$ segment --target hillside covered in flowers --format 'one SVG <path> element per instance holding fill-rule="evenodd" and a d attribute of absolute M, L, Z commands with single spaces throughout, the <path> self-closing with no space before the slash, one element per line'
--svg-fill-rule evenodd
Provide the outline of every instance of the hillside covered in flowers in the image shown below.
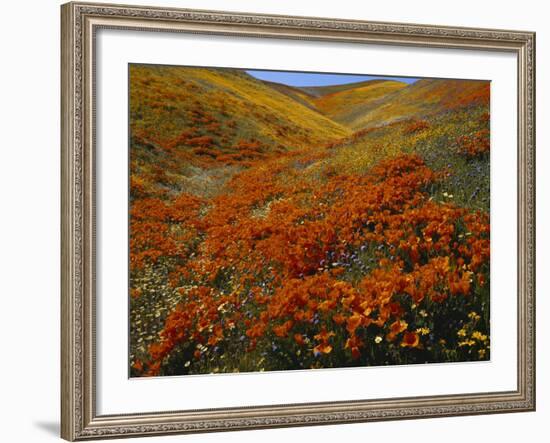
<path fill-rule="evenodd" d="M 382 79 L 332 87 L 302 88 L 258 80 L 242 70 L 130 65 L 130 370 L 133 377 L 488 360 L 490 356 L 489 82 L 423 79 L 410 84 Z"/>

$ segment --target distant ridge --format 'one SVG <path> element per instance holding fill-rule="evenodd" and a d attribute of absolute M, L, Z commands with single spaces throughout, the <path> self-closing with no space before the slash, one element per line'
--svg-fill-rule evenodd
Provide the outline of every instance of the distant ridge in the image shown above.
<path fill-rule="evenodd" d="M 314 97 L 319 98 L 326 95 L 331 94 L 342 92 L 350 90 L 355 90 L 363 87 L 376 85 L 376 84 L 390 81 L 394 80 L 376 79 L 357 82 L 324 86 L 320 86 L 298 87 L 303 91 L 309 94 Z"/>
<path fill-rule="evenodd" d="M 347 122 L 348 126 L 355 129 L 362 128 L 414 117 L 419 117 L 433 114 L 456 108 L 473 104 L 489 104 L 490 83 L 486 81 L 468 80 L 423 79 L 397 91 L 377 102 L 369 109 L 363 109 L 368 112 L 357 112 L 352 119 Z"/>
<path fill-rule="evenodd" d="M 297 87 L 274 82 L 264 81 L 266 85 L 292 98 L 302 104 L 347 127 L 354 127 L 350 123 L 360 115 L 367 113 L 380 104 L 387 95 L 408 86 L 406 83 L 393 80 L 376 79 L 359 82 L 327 86 Z"/>
<path fill-rule="evenodd" d="M 141 65 L 131 65 L 130 85 L 131 159 L 134 177 L 139 179 L 143 188 L 149 189 L 151 195 L 160 195 L 167 190 L 177 192 L 188 175 L 198 177 L 199 171 L 222 185 L 232 173 L 227 169 L 227 177 L 211 177 L 213 168 L 225 165 L 237 168 L 245 167 L 254 161 L 309 147 L 324 147 L 352 137 L 360 130 L 411 119 L 416 120 L 473 104 L 485 105 L 489 103 L 490 82 L 473 81 L 425 79 L 409 84 L 400 81 L 379 79 L 341 85 L 313 87 L 296 87 L 260 80 L 241 70 Z"/>
<path fill-rule="evenodd" d="M 389 96 L 397 91 L 404 90 L 409 86 L 406 83 L 393 80 L 372 80 L 353 84 L 319 88 L 317 92 L 323 94 L 314 100 L 315 107 L 325 115 L 335 121 L 354 129 L 356 128 L 355 122 L 357 118 L 369 112 L 379 106 L 387 100 Z"/>
<path fill-rule="evenodd" d="M 423 79 L 411 84 L 393 80 L 376 79 L 360 82 L 338 85 L 307 87 L 295 87 L 272 82 L 263 83 L 290 97 L 311 109 L 315 110 L 334 121 L 353 130 L 436 113 L 471 104 L 488 104 L 489 96 L 489 83 L 485 81 L 467 80 Z"/>
<path fill-rule="evenodd" d="M 314 101 L 316 97 L 303 88 L 291 86 L 279 83 L 267 81 L 263 81 L 266 85 L 292 98 L 298 102 L 302 104 L 315 111 L 319 111 L 319 109 L 315 106 Z"/>

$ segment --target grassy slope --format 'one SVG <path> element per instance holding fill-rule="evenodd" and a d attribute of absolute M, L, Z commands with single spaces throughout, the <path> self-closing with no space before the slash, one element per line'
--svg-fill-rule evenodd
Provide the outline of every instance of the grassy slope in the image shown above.
<path fill-rule="evenodd" d="M 376 80 L 352 84 L 323 87 L 296 88 L 304 91 L 318 110 L 336 121 L 359 131 L 338 143 L 329 156 L 309 166 L 303 176 L 316 179 L 331 170 L 345 170 L 357 173 L 364 173 L 378 161 L 402 153 L 418 153 L 435 171 L 447 169 L 451 172 L 444 181 L 440 191 L 433 197 L 442 201 L 451 200 L 460 205 L 484 211 L 489 210 L 489 157 L 467 159 L 460 151 L 458 140 L 460 136 L 471 136 L 477 132 L 489 129 L 488 114 L 489 82 L 426 79 L 409 85 L 400 82 Z M 412 125 L 419 120 L 426 126 L 411 130 Z"/>
<path fill-rule="evenodd" d="M 374 126 L 414 117 L 418 118 L 427 115 L 434 114 L 470 103 L 484 103 L 488 97 L 489 82 L 448 80 L 426 79 L 417 82 L 385 98 L 383 103 L 368 112 L 358 116 L 349 123 L 352 128 L 360 128 Z"/>
<path fill-rule="evenodd" d="M 354 122 L 359 118 L 379 106 L 386 100 L 388 95 L 407 87 L 406 83 L 395 81 L 384 81 L 374 80 L 369 82 L 361 83 L 359 87 L 352 88 L 348 88 L 322 95 L 313 101 L 315 106 L 324 114 L 336 121 L 347 126 L 355 127 Z"/>
<path fill-rule="evenodd" d="M 266 85 L 290 97 L 300 103 L 318 112 L 320 111 L 315 104 L 316 96 L 312 95 L 302 88 L 296 87 L 274 82 L 264 81 Z"/>
<path fill-rule="evenodd" d="M 385 80 L 367 80 L 367 81 L 325 86 L 301 87 L 300 89 L 311 96 L 319 98 L 326 95 L 349 91 L 368 86 L 378 83 L 385 82 Z"/>
<path fill-rule="evenodd" d="M 258 157 L 340 138 L 349 134 L 350 130 L 324 116 L 285 94 L 281 93 L 243 72 L 229 69 L 213 69 L 136 65 L 131 65 L 130 70 L 130 111 L 133 177 L 146 189 L 157 189 L 179 192 L 186 186 L 199 189 L 217 183 L 223 184 L 231 173 L 219 158 L 238 157 L 237 162 L 254 156 Z M 181 184 L 189 179 L 195 182 Z M 245 146 L 252 145 L 252 151 Z"/>
<path fill-rule="evenodd" d="M 390 80 L 373 80 L 348 84 L 317 87 L 293 87 L 266 82 L 267 85 L 318 111 L 332 120 L 354 130 L 386 124 L 392 122 L 431 115 L 472 104 L 488 104 L 489 83 L 482 81 L 449 80 L 441 79 L 422 79 L 410 85 L 402 82 Z"/>
<path fill-rule="evenodd" d="M 273 89 L 245 73 L 229 69 L 211 69 L 171 67 L 139 66 L 135 65 L 130 68 L 132 117 L 133 129 L 144 129 L 160 134 L 165 138 L 178 135 L 182 128 L 189 127 L 196 123 L 192 118 L 210 118 L 222 126 L 230 120 L 236 120 L 235 134 L 270 139 L 278 143 L 301 144 L 313 141 L 330 139 L 345 135 L 348 131 L 338 124 L 310 110 L 296 105 L 296 101 L 281 93 L 274 93 Z M 280 134 L 280 128 L 289 127 L 289 134 Z"/>
<path fill-rule="evenodd" d="M 379 161 L 404 153 L 417 153 L 425 160 L 427 165 L 437 171 L 447 171 L 441 187 L 433 196 L 437 201 L 451 201 L 460 206 L 485 211 L 489 211 L 490 171 L 489 157 L 469 158 L 461 152 L 460 137 L 473 135 L 489 129 L 488 110 L 487 105 L 473 103 L 467 106 L 424 116 L 425 127 L 419 130 L 411 131 L 414 120 L 404 120 L 359 131 L 332 148 L 329 156 L 310 166 L 304 173 L 304 178 L 310 177 L 314 180 L 331 172 L 345 170 L 352 174 L 364 174 Z"/>

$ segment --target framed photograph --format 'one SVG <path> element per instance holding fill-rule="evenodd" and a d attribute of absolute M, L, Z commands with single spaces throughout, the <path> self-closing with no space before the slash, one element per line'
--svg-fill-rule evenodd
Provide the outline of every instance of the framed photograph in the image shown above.
<path fill-rule="evenodd" d="M 535 34 L 527 32 L 82 3 L 62 5 L 62 438 L 73 440 L 527 411 L 535 410 Z"/>

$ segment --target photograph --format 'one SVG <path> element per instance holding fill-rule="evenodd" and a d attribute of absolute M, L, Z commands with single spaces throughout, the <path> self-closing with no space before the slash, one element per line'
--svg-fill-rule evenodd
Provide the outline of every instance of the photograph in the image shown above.
<path fill-rule="evenodd" d="M 60 436 L 69 441 L 261 430 L 264 441 L 300 426 L 313 440 L 332 441 L 348 429 L 364 429 L 374 439 L 387 439 L 387 431 L 429 439 L 442 433 L 414 424 L 421 421 L 448 431 L 451 416 L 458 424 L 450 434 L 461 441 L 473 434 L 491 439 L 495 430 L 516 429 L 519 440 L 529 426 L 529 414 L 510 428 L 510 415 L 487 426 L 499 414 L 537 410 L 536 305 L 536 187 L 536 43 L 543 19 L 515 21 L 524 12 L 495 16 L 493 4 L 454 9 L 445 19 L 441 8 L 397 3 L 386 16 L 387 4 L 320 3 L 313 7 L 278 1 L 225 10 L 206 0 L 199 5 L 132 5 L 74 2 L 60 5 L 58 51 L 60 125 L 39 118 L 37 130 L 29 132 L 29 118 L 16 134 L 45 136 L 44 128 L 59 129 L 60 161 L 54 167 L 40 161 L 40 171 L 54 171 L 60 178 L 59 203 L 60 275 L 60 315 L 39 315 L 59 322 Z M 44 213 L 37 204 L 51 205 L 36 196 L 51 179 L 29 184 L 30 198 L 17 199 L 31 214 Z M 43 221 L 16 211 L 15 223 L 27 223 L 26 236 L 33 235 Z M 22 271 L 17 288 L 30 277 L 23 260 L 12 260 Z M 12 187 L 26 184 L 27 172 L 10 180 Z M 478 426 L 464 426 L 468 416 L 480 416 Z M 28 88 L 37 84 L 45 94 L 53 90 L 23 77 Z M 15 235 L 20 254 L 29 254 Z M 26 117 L 27 103 L 16 101 Z"/>
<path fill-rule="evenodd" d="M 401 77 L 387 72 L 362 74 L 286 71 L 129 63 L 128 68 L 128 138 L 129 362 L 129 377 L 185 376 L 189 375 L 491 361 L 490 126 L 491 80 Z"/>

